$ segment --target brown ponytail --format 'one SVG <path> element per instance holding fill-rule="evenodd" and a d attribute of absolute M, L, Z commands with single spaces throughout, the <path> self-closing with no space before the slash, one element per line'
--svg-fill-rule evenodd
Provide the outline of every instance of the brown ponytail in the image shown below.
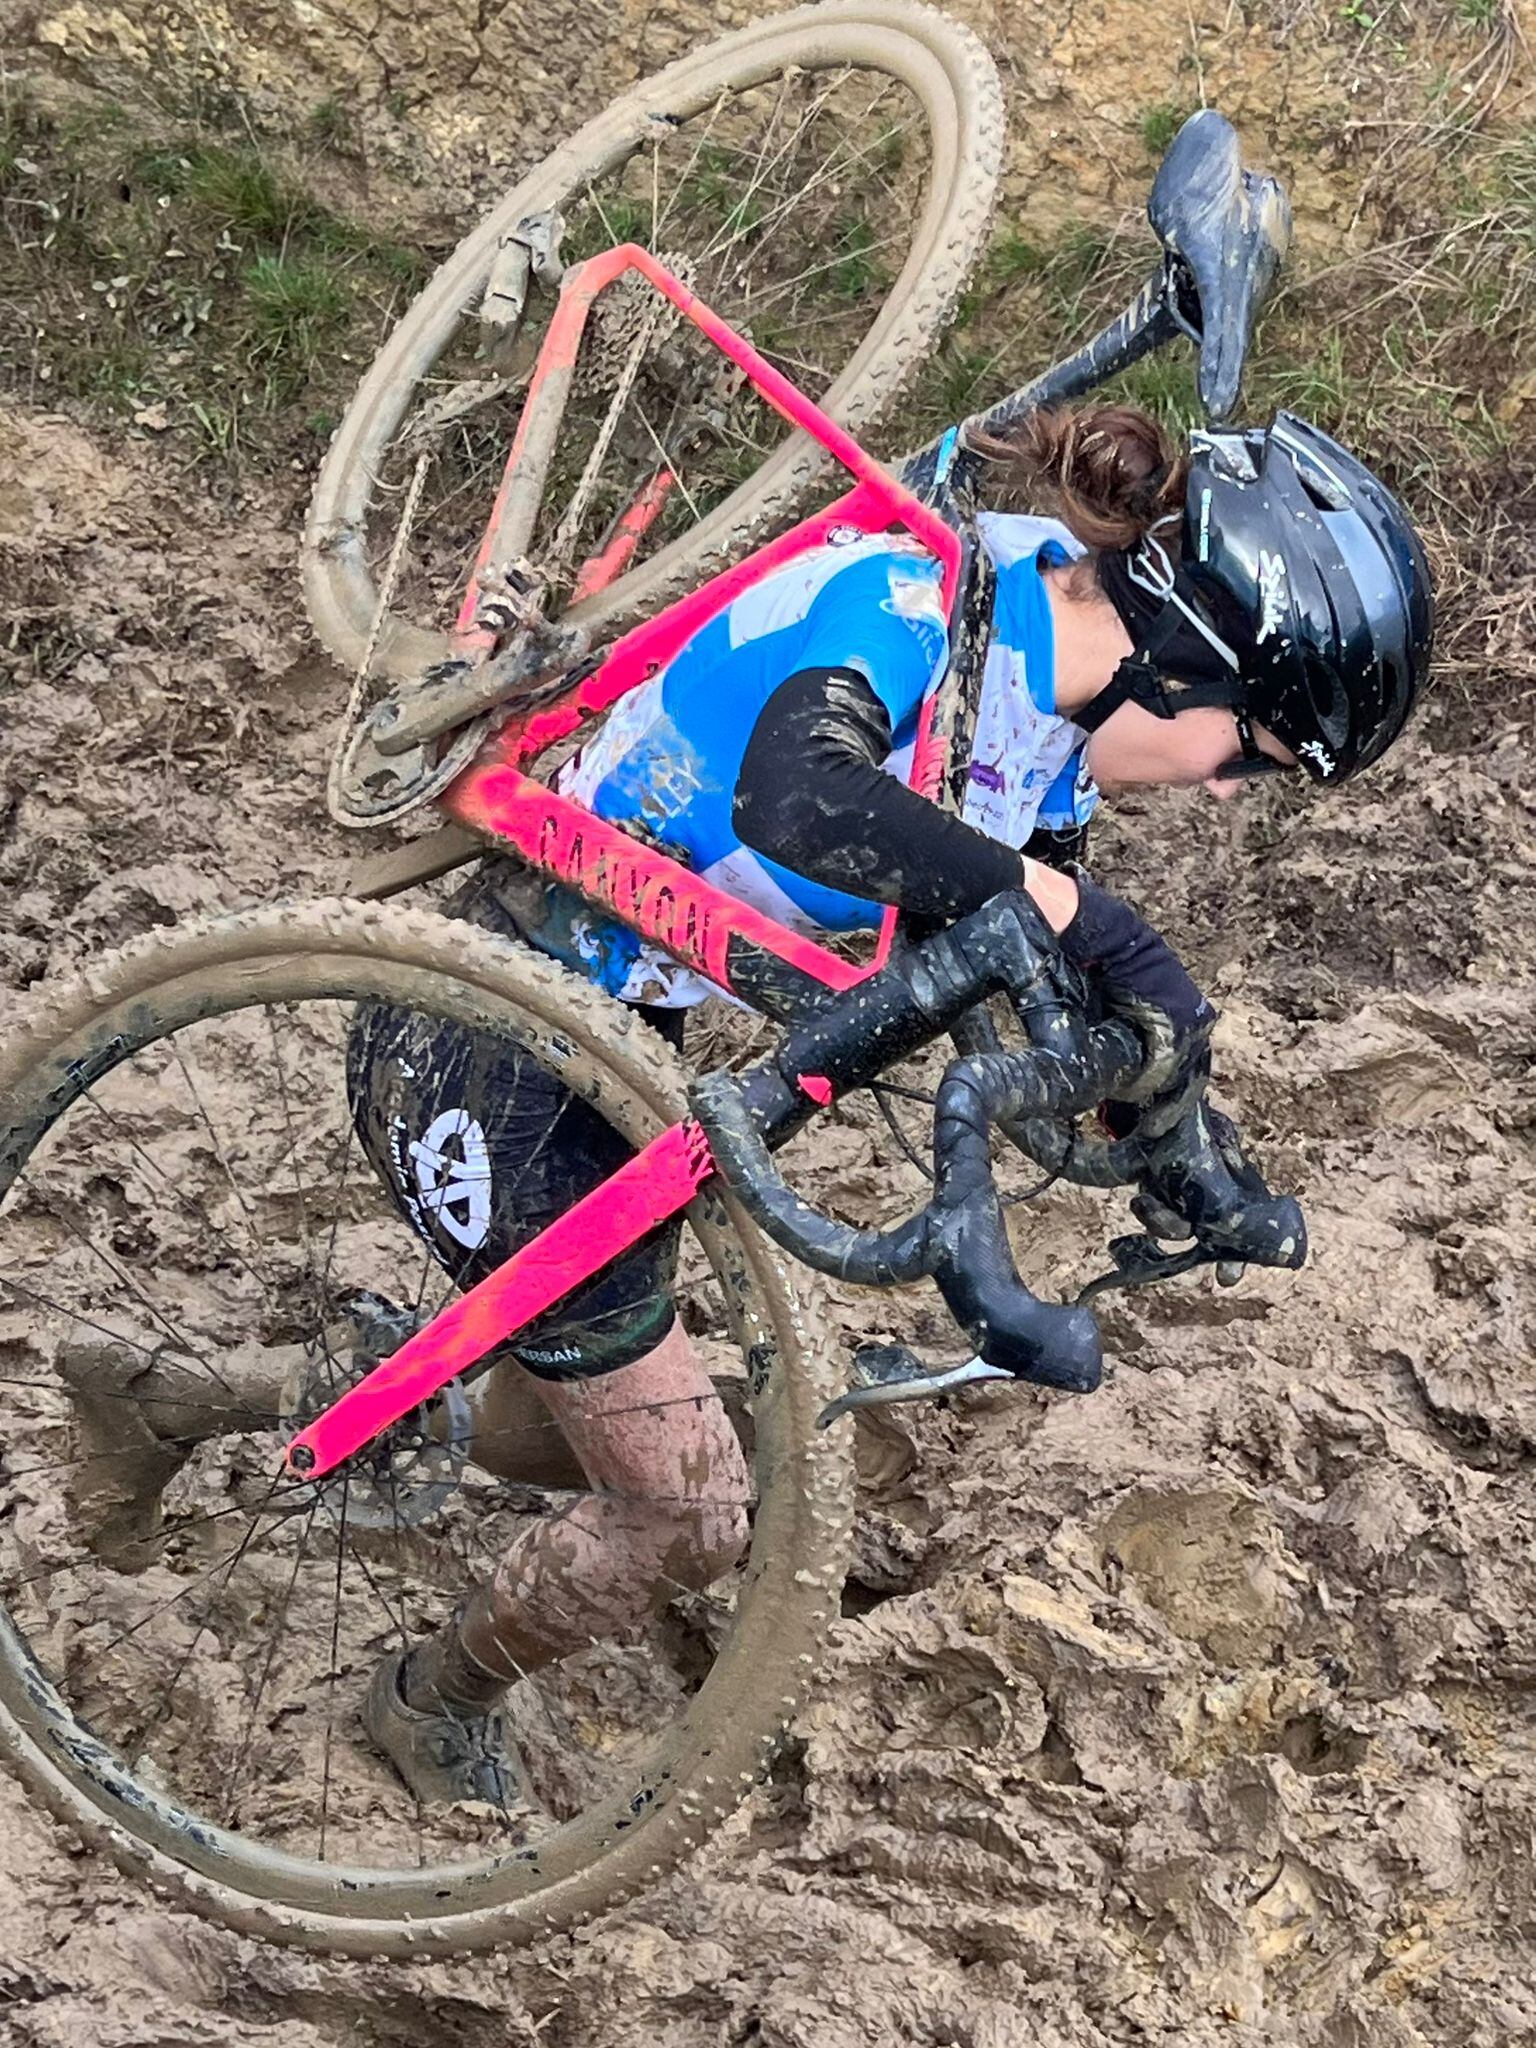
<path fill-rule="evenodd" d="M 1182 508 L 1188 463 L 1154 417 L 1135 406 L 1113 404 L 1033 413 L 998 435 L 980 434 L 967 438 L 967 446 L 1002 467 L 1000 509 L 1052 513 L 1089 549 L 1124 549 L 1136 544 L 1159 519 Z"/>

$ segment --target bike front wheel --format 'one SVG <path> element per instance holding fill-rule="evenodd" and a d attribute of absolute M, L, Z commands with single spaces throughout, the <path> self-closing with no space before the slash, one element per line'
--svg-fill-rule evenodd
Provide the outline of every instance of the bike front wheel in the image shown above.
<path fill-rule="evenodd" d="M 850 1485 L 844 1432 L 814 1427 L 837 1383 L 823 1316 L 732 1202 L 711 1191 L 689 1208 L 679 1307 L 713 1365 L 735 1364 L 755 1433 L 749 1552 L 724 1581 L 671 1603 L 641 1639 L 596 1644 L 520 1685 L 522 1738 L 544 1743 L 547 1826 L 528 1839 L 491 1808 L 423 1809 L 364 1744 L 357 1716 L 374 1667 L 433 1627 L 548 1495 L 506 1479 L 507 1460 L 429 1417 L 310 1488 L 283 1475 L 280 1452 L 295 1423 L 371 1363 L 357 1330 L 417 1326 L 452 1289 L 360 1159 L 344 1073 L 355 1006 L 382 1002 L 509 1039 L 638 1146 L 686 1113 L 681 1060 L 629 1011 L 528 949 L 435 914 L 337 902 L 245 913 L 149 938 L 94 968 L 54 998 L 0 1060 L 0 1295 L 7 1363 L 0 1381 L 0 1748 L 56 1815 L 138 1877 L 207 1915 L 266 1938 L 357 1955 L 450 1954 L 568 1925 L 646 1885 L 704 1838 L 752 1784 L 811 1676 L 840 1584 Z"/>

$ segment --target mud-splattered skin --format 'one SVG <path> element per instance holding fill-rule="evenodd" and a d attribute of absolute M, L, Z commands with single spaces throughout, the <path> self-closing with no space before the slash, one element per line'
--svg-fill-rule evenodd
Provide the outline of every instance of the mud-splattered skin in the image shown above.
<path fill-rule="evenodd" d="M 671 1335 L 642 1361 L 581 1383 L 534 1383 L 594 1491 L 539 1522 L 506 1552 L 489 1581 L 471 1593 L 454 1630 L 440 1635 L 412 1659 L 407 1697 L 425 1707 L 439 1702 L 481 1711 L 523 1676 L 597 1639 L 620 1638 L 680 1589 L 702 1589 L 730 1569 L 745 1544 L 751 1483 L 741 1444 L 692 1347 L 675 1324 Z M 689 1415 L 686 1452 L 679 1456 L 678 1407 Z M 495 1429 L 494 1393 L 481 1422 Z"/>

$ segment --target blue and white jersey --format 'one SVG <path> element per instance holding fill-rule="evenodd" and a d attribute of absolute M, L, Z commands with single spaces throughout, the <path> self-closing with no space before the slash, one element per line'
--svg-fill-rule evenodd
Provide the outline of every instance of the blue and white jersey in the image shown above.
<path fill-rule="evenodd" d="M 1069 830 L 1087 822 L 1099 798 L 1084 761 L 1086 733 L 1056 712 L 1054 627 L 1041 569 L 1080 556 L 1084 550 L 1062 523 L 1041 517 L 982 513 L 977 523 L 984 544 L 997 569 L 991 637 L 973 739 L 964 820 L 1011 847 L 1021 848 L 1036 828 Z"/>
<path fill-rule="evenodd" d="M 866 535 L 850 527 L 763 578 L 692 636 L 660 673 L 620 701 L 596 735 L 559 771 L 557 787 L 607 821 L 637 828 L 709 882 L 799 932 L 848 931 L 878 925 L 881 907 L 810 881 L 741 845 L 732 825 L 733 800 L 743 757 L 757 718 L 778 686 L 802 668 L 845 667 L 863 675 L 886 708 L 895 740 L 886 770 L 907 781 L 920 706 L 946 670 L 948 643 L 939 564 L 905 535 Z M 1085 821 L 1098 797 L 1080 762 L 1085 734 L 1054 712 L 1053 633 L 1040 566 L 1081 552 L 1065 528 L 1050 520 L 987 514 L 981 523 L 985 544 L 999 565 L 992 642 L 984 674 L 965 820 L 1010 845 L 1021 846 L 1037 824 L 1066 825 Z M 548 919 L 528 936 L 625 1000 L 683 1008 L 718 990 L 564 890 L 550 889 Z"/>

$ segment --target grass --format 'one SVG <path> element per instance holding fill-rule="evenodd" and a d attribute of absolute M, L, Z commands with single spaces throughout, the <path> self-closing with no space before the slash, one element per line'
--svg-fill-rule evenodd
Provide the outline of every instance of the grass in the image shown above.
<path fill-rule="evenodd" d="M 626 241 L 650 242 L 651 206 L 649 201 L 620 191 L 605 191 L 600 201 L 585 205 L 572 218 L 561 244 L 562 256 L 569 262 L 579 261 Z"/>
<path fill-rule="evenodd" d="M 832 244 L 835 260 L 827 275 L 828 288 L 845 300 L 855 300 L 888 282 L 888 272 L 870 253 L 878 239 L 875 227 L 861 216 L 841 225 Z"/>
<path fill-rule="evenodd" d="M 237 467 L 310 458 L 332 430 L 358 374 L 428 265 L 424 253 L 318 201 L 306 177 L 318 149 L 344 154 L 355 145 L 350 108 L 334 96 L 295 116 L 295 148 L 265 147 L 210 107 L 169 128 L 105 101 L 73 114 L 40 108 L 13 90 L 0 109 L 0 293 L 13 316 L 0 328 L 0 383 L 38 404 L 71 403 L 139 430 L 176 436 L 201 459 Z M 1458 111 L 1448 85 L 1423 103 L 1424 143 L 1408 137 L 1351 253 L 1309 261 L 1304 237 L 1251 354 L 1244 417 L 1287 405 L 1361 445 L 1406 485 L 1441 494 L 1509 456 L 1534 421 L 1506 397 L 1536 358 L 1536 124 L 1487 143 Z M 1154 266 L 1158 250 L 1138 212 L 1115 222 L 1086 220 L 1048 237 L 1002 223 L 883 447 L 907 447 L 1037 375 L 1121 309 Z M 817 229 L 829 296 L 852 306 L 882 284 L 876 228 L 840 197 Z M 1179 429 L 1201 418 L 1191 350 L 1182 343 L 1132 368 L 1105 393 L 1131 398 Z M 699 224 L 729 233 L 740 226 L 741 170 L 729 151 L 704 145 L 672 203 Z M 577 211 L 565 254 L 577 258 L 620 238 L 650 239 L 649 188 L 604 191 L 605 222 L 591 205 Z M 1162 155 L 1190 109 L 1172 98 L 1143 107 L 1136 128 L 1148 156 Z M 1494 32 L 1505 19 L 1505 0 L 1449 0 L 1447 22 Z M 770 303 L 752 324 L 765 352 L 794 354 L 794 327 Z M 877 145 L 894 173 L 905 145 L 894 131 Z"/>
<path fill-rule="evenodd" d="M 319 148 L 331 150 L 339 154 L 355 154 L 359 147 L 358 132 L 353 112 L 339 96 L 333 94 L 325 97 L 311 109 L 305 124 L 308 139 Z"/>
<path fill-rule="evenodd" d="M 1508 132 L 1495 144 L 1436 132 L 1383 208 L 1373 236 L 1352 253 L 1306 264 L 1304 241 L 1252 344 L 1240 416 L 1263 419 L 1283 405 L 1362 448 L 1410 493 L 1419 490 L 1443 506 L 1455 492 L 1475 497 L 1488 466 L 1506 465 L 1532 433 L 1533 413 L 1506 396 L 1536 360 L 1536 124 Z M 1049 240 L 1028 240 L 1009 224 L 999 230 L 957 310 L 956 321 L 881 445 L 891 449 L 918 445 L 958 415 L 997 400 L 1067 354 L 1124 307 L 1155 266 L 1158 248 L 1139 216 L 1114 225 L 1077 223 Z M 1098 394 L 1143 403 L 1177 432 L 1201 421 L 1193 349 L 1181 342 L 1136 365 Z M 1142 140 L 1158 144 L 1177 109 L 1149 109 Z"/>
<path fill-rule="evenodd" d="M 384 329 L 428 269 L 424 253 L 321 205 L 282 155 L 196 128 L 154 133 L 119 107 L 61 115 L 12 92 L 0 118 L 0 292 L 15 315 L 0 338 L 0 386 L 40 404 L 72 399 L 89 411 L 181 437 L 198 455 L 229 464 L 286 461 L 321 440 Z M 310 135 L 337 133 L 328 113 Z"/>
<path fill-rule="evenodd" d="M 1149 155 L 1160 159 L 1194 109 L 1188 104 L 1170 101 L 1159 101 L 1146 107 L 1140 116 L 1139 131 L 1143 146 Z"/>

